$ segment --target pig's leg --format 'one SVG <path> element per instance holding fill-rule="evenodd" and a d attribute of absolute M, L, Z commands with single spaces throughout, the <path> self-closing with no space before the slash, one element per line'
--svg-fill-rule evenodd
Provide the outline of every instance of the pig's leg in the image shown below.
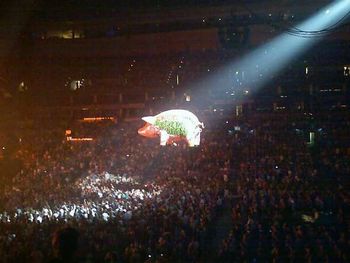
<path fill-rule="evenodd" d="M 200 130 L 195 130 L 195 132 L 188 136 L 186 138 L 190 147 L 198 146 L 200 143 L 200 134 L 201 130 L 199 129 Z"/>
<path fill-rule="evenodd" d="M 160 144 L 161 146 L 165 146 L 170 136 L 169 135 L 166 131 L 162 130 L 161 129 L 160 136 Z"/>
<path fill-rule="evenodd" d="M 187 136 L 186 138 L 188 142 L 189 146 L 189 147 L 193 147 L 197 145 L 195 141 L 196 141 L 194 135 L 190 135 L 192 136 Z"/>

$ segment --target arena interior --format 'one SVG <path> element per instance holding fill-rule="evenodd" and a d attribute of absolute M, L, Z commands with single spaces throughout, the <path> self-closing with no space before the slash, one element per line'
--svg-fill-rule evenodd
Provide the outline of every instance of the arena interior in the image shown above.
<path fill-rule="evenodd" d="M 189 0 L 185 1 L 153 0 L 125 1 L 115 0 L 2 0 L 0 7 L 0 262 L 108 262 L 112 263 L 223 262 L 350 262 L 350 197 L 349 193 L 350 155 L 350 0 Z M 173 117 L 145 124 L 146 121 L 174 108 L 193 112 L 194 128 L 189 128 Z M 142 126 L 150 133 L 143 137 Z"/>

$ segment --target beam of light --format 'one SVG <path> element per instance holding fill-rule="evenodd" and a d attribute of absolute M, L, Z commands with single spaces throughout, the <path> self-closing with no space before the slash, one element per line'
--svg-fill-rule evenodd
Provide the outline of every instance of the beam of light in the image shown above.
<path fill-rule="evenodd" d="M 344 17 L 348 15 L 350 11 L 350 0 L 335 1 L 318 12 L 310 18 L 293 28 L 293 32 L 304 32 L 303 34 L 297 35 L 292 35 L 286 32 L 278 36 L 240 59 L 224 66 L 208 77 L 196 83 L 190 87 L 193 96 L 200 105 L 209 103 L 207 90 L 210 90 L 218 94 L 227 94 L 232 95 L 239 88 L 246 90 L 246 94 L 254 92 L 266 84 L 289 64 L 293 60 L 309 49 L 321 39 L 327 31 L 326 29 L 334 29 L 334 25 L 339 26 L 340 22 L 344 22 Z M 306 31 L 310 33 L 308 38 L 308 33 L 305 34 Z M 319 34 L 316 32 L 324 32 Z"/>

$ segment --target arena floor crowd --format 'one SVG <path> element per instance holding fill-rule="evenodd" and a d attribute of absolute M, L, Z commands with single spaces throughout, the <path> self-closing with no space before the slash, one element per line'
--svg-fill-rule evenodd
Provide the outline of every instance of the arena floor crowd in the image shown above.
<path fill-rule="evenodd" d="M 349 262 L 349 192 L 350 150 L 344 130 L 349 130 L 350 123 L 346 119 L 335 124 L 330 120 L 315 120 L 319 132 L 313 146 L 307 143 L 308 120 L 282 115 L 275 116 L 270 114 L 264 117 L 253 116 L 230 121 L 228 125 L 210 124 L 203 130 L 200 147 L 190 148 L 185 145 L 161 147 L 157 139 L 150 140 L 137 135 L 137 129 L 141 123 L 122 123 L 99 127 L 91 131 L 96 136 L 93 142 L 70 142 L 65 139 L 63 129 L 20 130 L 16 135 L 22 139 L 20 145 L 10 158 L 15 159 L 20 167 L 9 181 L 3 174 L 5 184 L 1 187 L 0 204 L 0 262 L 66 262 L 54 260 L 60 257 L 51 242 L 57 231 L 70 227 L 79 235 L 74 262 L 208 262 L 213 259 L 219 262 Z M 210 245 L 217 234 L 213 229 L 222 215 L 229 213 L 231 219 L 227 227 L 227 232 L 217 248 Z"/>

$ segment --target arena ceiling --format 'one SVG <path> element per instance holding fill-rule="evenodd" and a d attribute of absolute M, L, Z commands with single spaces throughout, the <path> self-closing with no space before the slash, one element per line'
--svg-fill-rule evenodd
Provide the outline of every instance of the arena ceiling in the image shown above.
<path fill-rule="evenodd" d="M 29 15 L 39 19 L 59 19 L 90 18 L 108 16 L 112 16 L 119 12 L 141 12 L 151 10 L 156 11 L 193 8 L 209 7 L 228 6 L 239 8 L 246 6 L 252 6 L 259 5 L 267 9 L 277 6 L 281 8 L 300 7 L 311 5 L 315 7 L 315 10 L 331 2 L 330 0 L 310 0 L 306 1 L 300 0 L 215 0 L 177 0 L 173 1 L 167 0 L 105 0 L 101 1 L 91 0 L 5 0 L 0 2 L 0 11 L 1 17 L 12 16 L 12 17 Z"/>

